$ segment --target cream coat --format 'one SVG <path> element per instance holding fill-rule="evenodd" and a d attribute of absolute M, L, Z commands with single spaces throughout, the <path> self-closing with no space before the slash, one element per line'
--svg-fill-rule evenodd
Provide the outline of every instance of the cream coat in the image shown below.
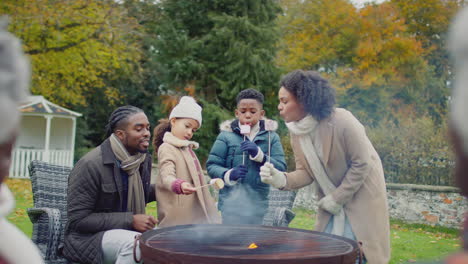
<path fill-rule="evenodd" d="M 314 141 L 314 145 L 322 149 L 318 155 L 324 165 L 328 175 L 337 188 L 331 195 L 337 203 L 344 205 L 344 210 L 349 219 L 350 223 L 358 241 L 362 242 L 364 254 L 370 264 L 388 263 L 390 259 L 389 220 L 385 180 L 380 158 L 369 140 L 361 123 L 346 109 L 337 108 L 329 118 L 320 122 Z M 298 189 L 314 182 L 314 175 L 306 160 L 304 152 L 310 150 L 303 150 L 296 136 L 291 135 L 291 142 L 296 162 L 296 170 L 287 174 L 287 185 L 285 189 Z M 331 215 L 326 211 L 318 209 L 316 231 L 324 231 Z M 317 194 L 320 200 L 324 195 L 320 189 Z"/>
<path fill-rule="evenodd" d="M 192 156 L 188 148 L 199 147 L 196 142 L 178 139 L 168 131 L 163 138 L 164 143 L 158 148 L 159 173 L 156 182 L 156 196 L 158 212 L 159 227 L 167 227 L 176 225 L 193 224 L 206 224 L 221 223 L 221 219 L 208 188 L 204 188 L 198 189 L 193 195 L 178 195 L 172 191 L 172 184 L 177 179 L 181 179 L 190 183 L 196 187 L 206 184 L 205 179 L 202 177 L 201 181 Z"/>

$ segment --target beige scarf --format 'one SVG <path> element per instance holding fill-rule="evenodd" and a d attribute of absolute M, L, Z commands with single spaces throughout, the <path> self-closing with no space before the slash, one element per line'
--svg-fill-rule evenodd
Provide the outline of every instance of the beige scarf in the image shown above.
<path fill-rule="evenodd" d="M 329 178 L 325 169 L 319 157 L 323 153 L 319 152 L 322 148 L 320 140 L 316 140 L 314 141 L 319 123 L 310 115 L 308 115 L 302 119 L 296 122 L 291 122 L 286 124 L 291 134 L 297 135 L 307 162 L 313 173 L 316 181 L 313 183 L 318 183 L 319 186 L 326 196 L 334 191 L 336 187 Z M 342 236 L 344 232 L 345 218 L 345 214 L 343 209 L 341 209 L 338 215 L 333 216 L 333 227 L 332 234 Z"/>
<path fill-rule="evenodd" d="M 145 199 L 143 186 L 139 169 L 140 166 L 144 161 L 146 157 L 146 154 L 141 153 L 131 156 L 121 142 L 115 134 L 110 135 L 110 142 L 113 152 L 117 158 L 121 163 L 121 168 L 128 174 L 129 178 L 128 194 L 127 205 L 127 210 L 131 211 L 135 214 L 145 214 Z"/>

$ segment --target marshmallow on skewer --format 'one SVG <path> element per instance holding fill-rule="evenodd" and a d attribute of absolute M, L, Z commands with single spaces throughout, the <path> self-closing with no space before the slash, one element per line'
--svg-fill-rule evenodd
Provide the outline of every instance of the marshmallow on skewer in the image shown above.
<path fill-rule="evenodd" d="M 248 125 L 240 125 L 240 133 L 245 136 L 250 134 L 250 129 L 252 128 Z"/>
<path fill-rule="evenodd" d="M 264 125 L 265 123 L 265 130 L 269 131 L 273 131 L 277 130 L 278 126 L 278 123 L 275 121 L 270 119 L 266 119 Z"/>
<path fill-rule="evenodd" d="M 244 140 L 245 142 L 245 137 L 250 134 L 250 129 L 252 128 L 248 125 L 240 125 L 240 133 L 244 136 Z M 243 152 L 242 157 L 242 164 L 245 165 L 245 155 Z"/>
<path fill-rule="evenodd" d="M 271 131 L 275 131 L 278 127 L 278 123 L 275 121 L 270 119 L 266 119 L 268 120 L 265 120 L 265 130 L 268 131 L 268 158 L 268 162 L 270 162 L 271 150 L 271 137 L 270 133 Z"/>
<path fill-rule="evenodd" d="M 219 190 L 223 188 L 224 188 L 224 181 L 222 179 L 216 178 L 218 179 L 211 179 L 208 184 L 203 185 L 201 186 L 195 187 L 195 189 L 199 189 L 212 185 L 215 189 Z"/>
<path fill-rule="evenodd" d="M 217 190 L 223 189 L 224 187 L 224 181 L 222 179 L 218 178 L 214 179 L 211 179 L 209 183 L 210 185 L 214 185 L 212 186 Z"/>

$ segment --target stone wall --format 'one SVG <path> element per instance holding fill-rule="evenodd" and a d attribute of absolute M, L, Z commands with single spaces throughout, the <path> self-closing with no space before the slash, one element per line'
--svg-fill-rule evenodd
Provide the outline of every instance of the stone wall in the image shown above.
<path fill-rule="evenodd" d="M 459 195 L 457 188 L 444 186 L 433 186 L 406 184 L 388 184 L 387 185 L 387 190 L 390 218 L 399 219 L 409 223 L 420 223 L 432 225 L 438 225 L 448 227 L 458 227 L 462 221 L 464 212 L 468 209 L 468 204 L 466 199 Z M 303 207 L 309 209 L 316 210 L 316 203 L 312 193 L 312 187 L 308 186 L 298 191 L 294 206 L 297 207 Z"/>
<path fill-rule="evenodd" d="M 387 183 L 387 190 L 390 218 L 399 219 L 409 223 L 419 223 L 449 227 L 458 227 L 462 222 L 464 213 L 468 208 L 468 201 L 460 195 L 457 188 L 445 186 L 434 186 L 406 184 L 395 184 Z M 299 190 L 295 200 L 294 207 L 299 207 L 316 210 L 316 199 L 313 197 L 312 184 Z M 153 184 L 157 173 L 157 168 L 154 164 L 152 172 L 152 178 Z M 217 191 L 212 194 L 217 198 Z M 209 179 L 205 170 L 205 176 Z"/>

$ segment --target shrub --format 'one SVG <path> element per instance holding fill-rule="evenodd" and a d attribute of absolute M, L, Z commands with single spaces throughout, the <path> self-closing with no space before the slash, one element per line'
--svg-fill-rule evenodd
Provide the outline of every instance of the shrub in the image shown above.
<path fill-rule="evenodd" d="M 387 182 L 433 185 L 455 185 L 452 176 L 452 170 L 454 166 L 454 157 L 448 141 L 446 129 L 446 125 L 438 125 L 428 116 L 416 117 L 411 114 L 405 113 L 399 115 L 396 120 L 381 120 L 376 127 L 368 129 L 368 135 L 381 158 L 383 165 Z"/>

